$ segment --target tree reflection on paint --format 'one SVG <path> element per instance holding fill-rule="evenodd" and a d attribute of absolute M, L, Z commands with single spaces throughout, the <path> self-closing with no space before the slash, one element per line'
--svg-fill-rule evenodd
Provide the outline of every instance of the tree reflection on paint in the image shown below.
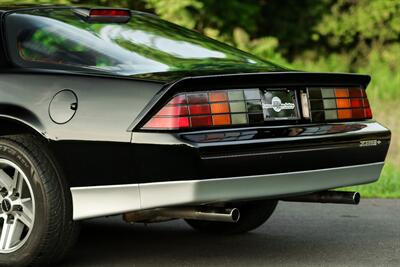
<path fill-rule="evenodd" d="M 21 57 L 26 61 L 37 64 L 56 64 L 58 69 L 66 65 L 83 67 L 125 75 L 171 72 L 192 71 L 241 72 L 272 71 L 283 70 L 280 67 L 251 55 L 178 26 L 159 19 L 151 15 L 134 12 L 131 21 L 126 24 L 113 24 L 87 23 L 70 9 L 42 9 L 15 13 L 8 17 L 10 25 L 17 23 L 21 25 L 26 25 L 24 29 L 18 29 L 17 37 Z"/>

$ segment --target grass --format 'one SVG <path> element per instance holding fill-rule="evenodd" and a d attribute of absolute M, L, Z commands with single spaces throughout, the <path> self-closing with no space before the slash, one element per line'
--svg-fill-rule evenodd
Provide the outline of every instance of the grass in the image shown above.
<path fill-rule="evenodd" d="M 400 169 L 396 168 L 393 164 L 388 163 L 384 168 L 382 175 L 378 182 L 372 184 L 350 187 L 343 189 L 346 191 L 359 191 L 362 197 L 371 198 L 400 198 Z"/>
<path fill-rule="evenodd" d="M 358 190 L 364 197 L 377 198 L 400 198 L 400 63 L 400 44 L 396 43 L 383 49 L 377 48 L 371 50 L 364 64 L 359 64 L 356 68 L 350 69 L 351 62 L 346 54 L 333 54 L 327 57 L 319 57 L 317 61 L 303 57 L 296 60 L 293 68 L 311 71 L 330 71 L 367 73 L 373 77 L 367 89 L 368 96 L 373 110 L 374 119 L 391 130 L 392 136 L 389 152 L 386 161 L 386 165 L 379 181 L 372 184 L 346 188 L 346 190 Z"/>
<path fill-rule="evenodd" d="M 392 138 L 390 147 L 385 166 L 379 181 L 372 184 L 350 187 L 344 189 L 347 190 L 357 191 L 361 193 L 362 197 L 373 198 L 400 198 L 400 122 L 400 98 L 395 97 L 391 100 L 383 100 L 371 94 L 370 97 L 372 107 L 375 119 L 392 131 Z"/>

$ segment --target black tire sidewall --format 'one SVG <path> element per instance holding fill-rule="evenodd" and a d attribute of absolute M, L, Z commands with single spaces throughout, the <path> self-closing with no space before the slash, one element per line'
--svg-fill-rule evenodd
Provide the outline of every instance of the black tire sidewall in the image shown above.
<path fill-rule="evenodd" d="M 28 179 L 32 189 L 35 201 L 35 216 L 33 229 L 25 244 L 19 249 L 17 251 L 5 254 L 0 254 L 0 266 L 25 266 L 33 261 L 32 259 L 36 258 L 40 252 L 45 240 L 43 240 L 47 231 L 48 222 L 51 211 L 49 209 L 47 197 L 42 178 L 43 172 L 40 168 L 35 159 L 22 147 L 12 141 L 0 139 L 0 158 L 6 159 L 14 163 L 24 172 Z"/>

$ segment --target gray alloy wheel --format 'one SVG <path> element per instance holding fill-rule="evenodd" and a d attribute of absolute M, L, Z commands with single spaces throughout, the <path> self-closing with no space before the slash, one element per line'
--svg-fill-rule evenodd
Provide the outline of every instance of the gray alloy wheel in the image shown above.
<path fill-rule="evenodd" d="M 72 200 L 68 185 L 62 170 L 59 166 L 56 159 L 49 149 L 46 141 L 37 136 L 27 134 L 0 136 L 0 266 L 8 267 L 45 266 L 55 266 L 66 254 L 73 245 L 79 233 L 79 228 L 72 219 Z"/>
<path fill-rule="evenodd" d="M 23 246 L 31 234 L 35 220 L 35 200 L 32 188 L 26 174 L 15 164 L 9 160 L 0 158 L 0 253 L 10 253 L 17 250 Z"/>

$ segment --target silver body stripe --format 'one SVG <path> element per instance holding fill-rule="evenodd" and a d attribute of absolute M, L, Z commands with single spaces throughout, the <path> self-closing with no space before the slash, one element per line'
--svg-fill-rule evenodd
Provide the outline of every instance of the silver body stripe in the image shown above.
<path fill-rule="evenodd" d="M 120 214 L 125 212 L 171 206 L 203 204 L 207 203 L 262 198 L 277 198 L 288 195 L 305 193 L 347 186 L 375 182 L 379 177 L 385 162 L 306 171 L 274 174 L 251 176 L 197 180 L 174 181 L 166 182 L 108 186 L 80 187 L 71 188 L 73 200 L 73 220 L 79 220 L 110 215 Z"/>

